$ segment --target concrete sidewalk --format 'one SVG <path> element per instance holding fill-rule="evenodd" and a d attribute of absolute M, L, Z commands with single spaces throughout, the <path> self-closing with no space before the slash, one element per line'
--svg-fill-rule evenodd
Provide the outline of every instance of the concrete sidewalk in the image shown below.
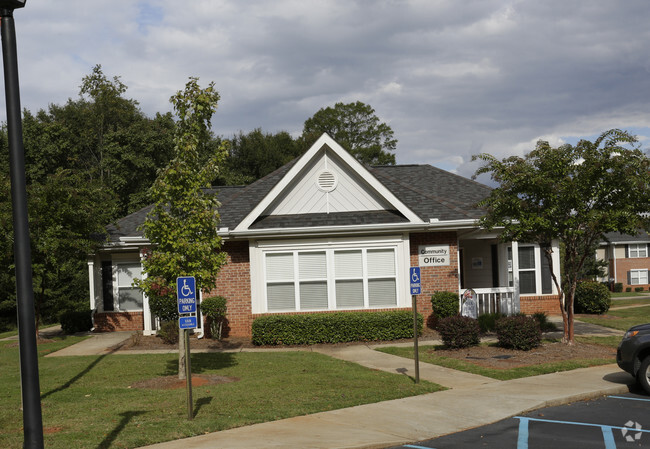
<path fill-rule="evenodd" d="M 428 439 L 487 424 L 545 406 L 559 405 L 609 394 L 619 394 L 627 392 L 634 379 L 614 364 L 507 381 L 501 381 L 420 362 L 420 378 L 451 388 L 446 391 L 269 422 L 148 446 L 149 449 L 200 449 L 311 448 L 318 449 L 341 448 L 381 448 Z M 414 361 L 372 350 L 376 345 L 361 345 L 343 346 L 318 345 L 307 349 L 383 371 L 414 376 Z M 128 341 L 132 332 L 95 334 L 90 338 L 49 356 L 97 355 L 116 352 L 116 345 Z M 622 335 L 622 331 L 616 331 L 576 321 L 576 335 Z M 436 341 L 422 341 L 421 345 L 440 343 Z"/>

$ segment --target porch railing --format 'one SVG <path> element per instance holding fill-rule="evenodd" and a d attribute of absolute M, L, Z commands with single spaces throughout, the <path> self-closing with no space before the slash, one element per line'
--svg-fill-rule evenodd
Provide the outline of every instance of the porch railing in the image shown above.
<path fill-rule="evenodd" d="M 515 293 L 514 287 L 498 287 L 496 288 L 478 288 L 473 290 L 477 293 L 478 313 L 480 315 L 488 313 L 501 313 L 507 315 L 512 315 L 518 313 L 520 310 L 519 297 Z"/>

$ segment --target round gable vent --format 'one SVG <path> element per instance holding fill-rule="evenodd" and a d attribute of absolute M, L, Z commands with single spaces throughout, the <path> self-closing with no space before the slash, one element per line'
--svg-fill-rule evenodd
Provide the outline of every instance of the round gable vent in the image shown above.
<path fill-rule="evenodd" d="M 331 192 L 336 188 L 337 184 L 337 179 L 334 173 L 328 170 L 324 170 L 318 175 L 317 182 L 318 188 L 326 192 Z"/>

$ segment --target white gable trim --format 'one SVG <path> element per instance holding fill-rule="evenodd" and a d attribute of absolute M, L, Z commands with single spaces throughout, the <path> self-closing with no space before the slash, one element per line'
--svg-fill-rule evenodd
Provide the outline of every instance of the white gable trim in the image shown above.
<path fill-rule="evenodd" d="M 382 184 L 359 162 L 328 135 L 324 133 L 271 190 L 266 196 L 239 224 L 233 231 L 237 232 L 246 231 L 263 213 L 294 180 L 316 156 L 325 145 L 333 152 L 354 172 L 363 179 L 382 197 L 393 207 L 402 214 L 412 223 L 424 223 L 420 218 Z"/>

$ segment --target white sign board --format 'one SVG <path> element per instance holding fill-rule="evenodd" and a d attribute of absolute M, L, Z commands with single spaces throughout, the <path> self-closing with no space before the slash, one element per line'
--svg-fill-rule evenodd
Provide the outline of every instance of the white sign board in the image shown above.
<path fill-rule="evenodd" d="M 450 245 L 419 245 L 418 249 L 419 261 L 419 266 L 450 266 Z"/>

